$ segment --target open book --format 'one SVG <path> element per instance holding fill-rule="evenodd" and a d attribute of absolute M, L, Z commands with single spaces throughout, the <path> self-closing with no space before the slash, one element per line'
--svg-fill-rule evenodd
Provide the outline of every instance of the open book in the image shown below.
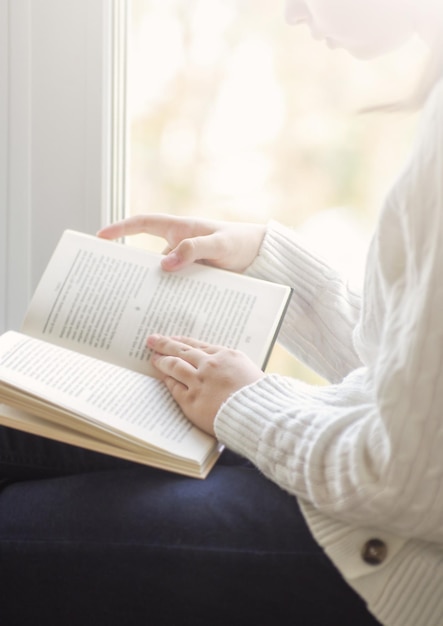
<path fill-rule="evenodd" d="M 200 431 L 187 420 L 162 381 L 157 379 L 145 344 L 148 335 L 154 333 L 189 336 L 208 342 L 242 350 L 260 367 L 265 367 L 290 298 L 291 288 L 199 264 L 173 273 L 164 272 L 160 266 L 161 255 L 72 231 L 65 231 L 33 296 L 20 333 L 9 331 L 0 337 L 0 408 L 0 424 L 145 464 L 200 478 L 205 478 L 216 461 L 222 449 L 215 439 Z"/>

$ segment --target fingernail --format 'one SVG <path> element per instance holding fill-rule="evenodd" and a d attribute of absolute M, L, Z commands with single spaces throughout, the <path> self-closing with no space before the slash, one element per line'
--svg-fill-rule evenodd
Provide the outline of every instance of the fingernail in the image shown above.
<path fill-rule="evenodd" d="M 147 345 L 151 346 L 155 345 L 155 344 L 159 337 L 159 335 L 155 334 L 154 335 L 150 335 L 147 339 Z"/>
<path fill-rule="evenodd" d="M 166 269 L 170 269 L 176 266 L 180 263 L 180 259 L 177 253 L 173 252 L 172 252 L 162 259 L 162 267 Z"/>

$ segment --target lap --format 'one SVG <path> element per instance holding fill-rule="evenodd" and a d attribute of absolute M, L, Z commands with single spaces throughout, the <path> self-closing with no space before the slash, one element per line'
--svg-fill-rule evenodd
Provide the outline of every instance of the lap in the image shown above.
<path fill-rule="evenodd" d="M 329 624 L 372 626 L 378 623 L 368 615 L 362 602 L 343 581 L 311 536 L 294 497 L 284 492 L 239 457 L 227 452 L 205 481 L 192 479 L 136 465 L 101 468 L 95 470 L 10 483 L 0 495 L 0 585 L 2 591 L 2 626 L 23 623 L 81 625 L 98 624 L 134 626 L 139 623 L 248 626 L 254 624 L 318 626 Z"/>

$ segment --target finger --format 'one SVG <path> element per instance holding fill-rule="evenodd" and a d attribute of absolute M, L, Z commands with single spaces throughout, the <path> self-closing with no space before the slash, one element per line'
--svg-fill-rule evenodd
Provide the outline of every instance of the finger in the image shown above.
<path fill-rule="evenodd" d="M 183 336 L 174 336 L 170 338 L 175 340 L 185 345 L 202 351 L 208 354 L 212 354 L 220 350 L 222 347 L 217 345 L 202 341 L 191 337 Z"/>
<path fill-rule="evenodd" d="M 144 233 L 147 233 L 167 239 L 168 229 L 178 220 L 174 216 L 155 214 L 147 215 L 136 215 L 114 223 L 103 228 L 98 231 L 97 236 L 108 239 L 112 239 Z"/>
<path fill-rule="evenodd" d="M 186 400 L 186 395 L 188 391 L 187 386 L 182 383 L 171 377 L 165 377 L 164 382 L 166 385 L 173 398 L 182 409 L 185 414 L 184 407 Z"/>
<path fill-rule="evenodd" d="M 164 375 L 162 379 L 171 378 L 188 387 L 191 383 L 196 371 L 194 367 L 188 362 L 178 357 L 168 356 L 164 356 L 156 353 L 152 358 L 152 364 Z"/>
<path fill-rule="evenodd" d="M 202 235 L 184 239 L 162 260 L 162 267 L 166 270 L 179 269 L 188 266 L 195 262 L 202 261 L 208 262 L 214 265 L 222 258 L 226 252 L 222 239 L 217 232 Z"/>
<path fill-rule="evenodd" d="M 117 239 L 122 237 L 145 233 L 164 238 L 168 243 L 168 253 L 162 260 L 162 266 L 164 270 L 171 271 L 185 267 L 197 261 L 205 261 L 215 265 L 226 253 L 226 241 L 217 231 L 217 224 L 209 220 L 195 220 L 160 214 L 150 214 L 133 216 L 102 228 L 97 233 L 98 237 L 108 239 Z"/>
<path fill-rule="evenodd" d="M 148 337 L 147 346 L 155 352 L 152 358 L 155 359 L 159 355 L 178 358 L 197 368 L 204 354 L 203 350 L 199 350 L 188 344 L 179 340 L 168 337 L 155 335 Z"/>

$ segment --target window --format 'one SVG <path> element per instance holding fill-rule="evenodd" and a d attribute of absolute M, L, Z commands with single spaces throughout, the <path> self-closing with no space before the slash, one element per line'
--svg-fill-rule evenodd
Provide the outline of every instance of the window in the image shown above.
<path fill-rule="evenodd" d="M 4 94 L 3 98 L 0 97 L 0 269 L 2 270 L 0 274 L 0 331 L 6 328 L 6 313 L 7 309 L 6 300 L 7 279 L 6 275 L 7 255 L 7 217 L 6 213 L 7 199 L 7 180 L 8 164 L 7 143 L 8 115 L 7 100 L 8 54 L 7 21 L 7 7 L 3 1 L 0 4 L 0 93 Z"/>
<path fill-rule="evenodd" d="M 371 62 L 358 62 L 344 51 L 331 51 L 311 38 L 307 28 L 285 25 L 281 5 L 273 0 L 132 0 L 128 65 L 129 164 L 127 214 L 164 211 L 181 215 L 192 214 L 221 218 L 266 221 L 272 217 L 300 230 L 308 240 L 337 265 L 361 275 L 365 245 L 383 196 L 402 161 L 416 121 L 415 115 L 359 114 L 361 108 L 407 95 L 416 81 L 425 51 L 416 40 L 388 57 Z M 279 352 L 274 367 L 299 374 L 299 367 Z M 163 247 L 156 239 L 143 237 L 134 243 Z"/>
<path fill-rule="evenodd" d="M 303 28 L 288 28 L 274 0 L 43 0 L 0 0 L 0 330 L 19 327 L 30 297 L 56 243 L 65 227 L 94 232 L 99 225 L 127 213 L 158 211 L 264 221 L 272 217 L 302 230 L 310 238 L 309 224 L 318 223 L 314 232 L 327 235 L 311 242 L 345 265 L 348 257 L 338 258 L 344 231 L 349 242 L 366 236 L 365 223 L 372 223 L 382 196 L 402 158 L 415 123 L 414 116 L 396 117 L 352 114 L 361 106 L 407 93 L 420 70 L 416 41 L 388 58 L 371 63 L 356 63 L 345 52 L 324 50 Z M 318 211 L 326 207 L 339 207 L 331 212 Z M 358 207 L 351 219 L 348 207 Z M 149 241 L 149 245 L 161 247 L 161 242 Z"/>
<path fill-rule="evenodd" d="M 124 150 L 121 128 L 122 111 L 119 104 L 125 93 L 121 86 L 126 70 L 121 71 L 120 52 L 125 46 L 125 24 L 126 0 L 0 0 L 0 327 L 0 331 L 20 327 L 30 297 L 63 230 L 69 228 L 93 233 L 121 207 L 125 186 L 117 179 Z"/>

